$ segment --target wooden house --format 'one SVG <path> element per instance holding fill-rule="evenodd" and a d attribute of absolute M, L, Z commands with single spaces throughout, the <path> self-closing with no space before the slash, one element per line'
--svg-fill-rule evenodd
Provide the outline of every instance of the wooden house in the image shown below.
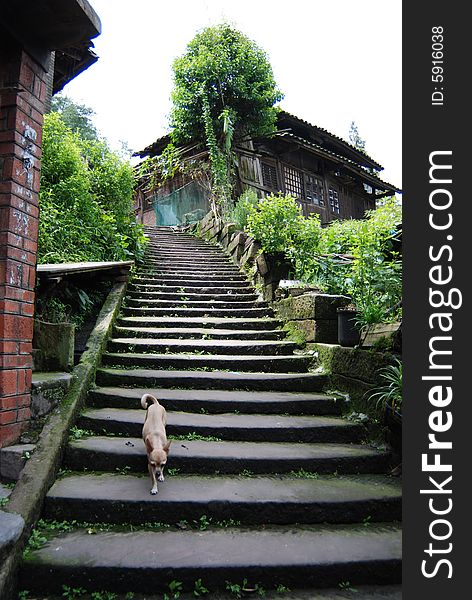
<path fill-rule="evenodd" d="M 338 219 L 363 218 L 366 210 L 375 208 L 377 199 L 394 194 L 399 189 L 381 180 L 378 174 L 383 168 L 365 153 L 324 129 L 302 120 L 282 110 L 278 116 L 277 131 L 269 136 L 237 144 L 236 195 L 240 194 L 244 189 L 254 188 L 260 197 L 273 192 L 289 193 L 297 199 L 305 216 L 315 213 L 319 214 L 322 224 Z M 179 174 L 175 179 L 166 181 L 157 191 L 147 192 L 144 185 L 139 187 L 136 197 L 136 210 L 140 221 L 147 224 L 168 225 L 190 222 L 209 210 L 208 191 L 204 186 Z M 138 153 L 140 157 L 159 155 L 170 141 L 168 134 Z M 183 150 L 186 158 L 194 160 L 207 160 L 207 154 L 196 145 L 190 145 Z"/>

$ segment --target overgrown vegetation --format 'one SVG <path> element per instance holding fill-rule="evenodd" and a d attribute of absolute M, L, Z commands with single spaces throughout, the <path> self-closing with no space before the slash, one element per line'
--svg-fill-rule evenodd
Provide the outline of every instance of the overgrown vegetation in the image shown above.
<path fill-rule="evenodd" d="M 197 178 L 207 180 L 214 212 L 227 218 L 233 208 L 233 190 L 235 159 L 233 149 L 236 142 L 274 132 L 278 108 L 274 107 L 283 97 L 275 82 L 272 69 L 266 54 L 258 45 L 232 26 L 225 23 L 203 29 L 189 43 L 184 54 L 175 60 L 173 66 L 174 87 L 172 95 L 173 106 L 171 113 L 171 142 L 161 154 L 144 162 L 142 173 L 149 177 L 150 183 L 171 178 L 179 171 L 197 168 L 201 174 L 192 173 Z M 190 160 L 184 167 L 184 161 L 178 146 L 192 143 L 208 151 L 208 163 L 200 161 L 199 166 L 192 165 Z M 153 178 L 153 172 L 159 175 Z"/>
<path fill-rule="evenodd" d="M 395 357 L 393 364 L 386 367 L 380 371 L 379 375 L 383 382 L 384 382 L 369 393 L 368 398 L 369 403 L 374 403 L 375 411 L 379 416 L 383 415 L 388 406 L 394 412 L 401 413 L 402 409 L 403 389 L 403 367 L 402 362 L 399 358 Z"/>
<path fill-rule="evenodd" d="M 145 239 L 140 225 L 136 223 L 132 210 L 132 196 L 134 184 L 134 174 L 131 165 L 117 153 L 110 150 L 106 142 L 93 136 L 91 131 L 86 139 L 81 136 L 80 127 L 75 131 L 68 127 L 60 113 L 55 112 L 45 115 L 43 134 L 43 150 L 40 201 L 41 216 L 39 226 L 38 263 L 123 260 L 143 257 Z"/>
<path fill-rule="evenodd" d="M 321 289 L 327 293 L 344 294 L 351 297 L 359 312 L 359 327 L 373 323 L 398 319 L 401 315 L 402 281 L 402 270 L 400 258 L 394 247 L 399 234 L 398 226 L 401 222 L 401 208 L 392 197 L 376 210 L 368 211 L 364 220 L 335 221 L 322 229 L 318 216 L 304 217 L 293 196 L 280 194 L 267 196 L 256 204 L 248 204 L 246 199 L 241 197 L 234 210 L 244 212 L 247 232 L 260 242 L 264 253 L 284 253 L 292 261 L 295 278 Z"/>

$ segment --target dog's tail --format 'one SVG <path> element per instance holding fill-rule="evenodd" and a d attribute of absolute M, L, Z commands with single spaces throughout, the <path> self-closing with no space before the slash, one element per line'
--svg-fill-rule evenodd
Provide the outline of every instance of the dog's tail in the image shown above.
<path fill-rule="evenodd" d="M 158 404 L 158 400 L 152 395 L 147 393 L 142 396 L 141 401 L 141 405 L 143 409 L 147 410 L 150 404 Z"/>

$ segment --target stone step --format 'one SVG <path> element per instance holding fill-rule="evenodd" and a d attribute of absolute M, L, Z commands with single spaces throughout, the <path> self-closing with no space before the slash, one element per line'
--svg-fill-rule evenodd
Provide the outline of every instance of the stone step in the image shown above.
<path fill-rule="evenodd" d="M 144 256 L 144 264 L 154 264 L 152 265 L 182 263 L 201 266 L 203 267 L 213 263 L 236 267 L 236 263 L 233 262 L 229 256 L 224 254 L 221 252 L 215 252 L 203 251 L 199 249 L 191 249 L 187 252 L 165 252 L 161 251 L 147 252 Z"/>
<path fill-rule="evenodd" d="M 181 282 L 184 286 L 186 283 L 195 285 L 210 287 L 212 283 L 216 283 L 220 286 L 227 287 L 237 287 L 249 283 L 246 277 L 240 274 L 220 274 L 210 275 L 194 274 L 190 272 L 180 273 L 182 274 L 171 273 L 147 275 L 145 274 L 141 276 L 138 274 L 134 280 L 138 282 L 149 282 L 160 283 L 171 282 L 170 285 L 174 285 L 171 281 L 177 281 L 177 285 Z M 231 286 L 230 283 L 234 284 L 238 283 L 238 286 Z"/>
<path fill-rule="evenodd" d="M 206 295 L 195 293 L 173 293 L 158 291 L 149 291 L 151 292 L 132 290 L 127 290 L 127 298 L 136 298 L 160 300 L 172 301 L 187 300 L 192 302 L 201 300 L 210 301 L 229 302 L 233 303 L 238 302 L 255 302 L 259 300 L 259 296 L 254 293 L 239 294 L 231 293 L 218 294 L 212 293 L 204 294 Z"/>
<path fill-rule="evenodd" d="M 143 298 L 132 298 L 128 297 L 126 300 L 126 307 L 145 308 L 222 308 L 226 309 L 235 308 L 240 309 L 267 308 L 267 302 L 259 301 L 245 301 L 233 302 L 230 300 L 180 300 L 166 300 Z"/>
<path fill-rule="evenodd" d="M 306 443 L 359 442 L 364 432 L 363 427 L 338 417 L 325 417 L 272 415 L 254 414 L 227 414 L 210 415 L 168 411 L 166 432 L 169 437 L 193 434 L 200 436 L 208 436 L 231 441 L 260 441 Z M 146 414 L 137 401 L 134 409 L 103 408 L 86 410 L 79 419 L 79 428 L 101 434 L 123 435 L 140 438 Z M 160 398 L 162 406 L 167 407 L 166 402 Z"/>
<path fill-rule="evenodd" d="M 281 474 L 302 469 L 310 472 L 335 474 L 383 473 L 387 470 L 390 457 L 388 453 L 379 451 L 366 445 L 330 443 L 295 443 L 269 442 L 209 441 L 194 440 L 190 441 L 173 441 L 167 463 L 168 468 L 177 468 L 186 473 L 215 473 L 236 474 L 245 472 Z M 67 468 L 78 471 L 91 468 L 95 471 L 114 471 L 127 467 L 133 472 L 147 472 L 147 462 L 145 449 L 142 439 L 137 437 L 124 437 L 93 436 L 70 441 L 66 449 L 65 464 Z"/>
<path fill-rule="evenodd" d="M 132 408 L 138 406 L 140 399 L 144 393 L 150 393 L 156 396 L 165 406 L 169 410 L 216 414 L 236 411 L 248 414 L 335 415 L 341 414 L 343 400 L 328 395 L 317 393 L 308 393 L 265 391 L 217 390 L 145 388 L 98 387 L 89 391 L 88 400 L 89 405 L 99 408 L 113 407 L 118 408 Z"/>
<path fill-rule="evenodd" d="M 349 581 L 351 585 L 372 583 L 381 584 L 399 583 L 401 579 L 401 531 L 398 526 L 381 524 L 368 527 L 352 525 L 308 525 L 296 528 L 279 526 L 257 531 L 234 529 L 226 529 L 202 531 L 168 531 L 102 532 L 91 536 L 87 529 L 66 533 L 50 539 L 42 548 L 32 551 L 22 566 L 20 574 L 20 588 L 45 594 L 62 593 L 63 586 L 120 592 L 127 590 L 149 594 L 166 591 L 172 580 L 182 582 L 185 589 L 192 591 L 196 579 L 211 583 L 211 587 L 225 590 L 225 581 L 240 582 L 244 579 L 272 588 L 281 583 L 289 587 L 336 587 L 341 582 Z"/>
<path fill-rule="evenodd" d="M 209 355 L 175 354 L 142 354 L 138 352 L 105 352 L 102 357 L 102 364 L 106 366 L 115 365 L 121 367 L 134 367 L 146 369 L 175 369 L 179 370 L 194 369 L 203 370 L 207 369 L 218 370 L 229 370 L 233 372 L 245 372 L 250 371 L 270 373 L 299 373 L 306 372 L 313 360 L 311 356 L 290 356 L 267 355 L 263 356 L 249 355 L 225 355 L 213 354 Z"/>
<path fill-rule="evenodd" d="M 315 479 L 285 476 L 271 477 L 178 476 L 166 474 L 166 481 L 159 485 L 157 501 L 149 492 L 149 476 L 106 474 L 79 474 L 66 476 L 55 483 L 46 495 L 43 518 L 59 521 L 69 520 L 71 515 L 79 522 L 98 522 L 143 524 L 147 522 L 162 522 L 174 525 L 183 521 L 191 523 L 204 515 L 209 522 L 233 520 L 245 525 L 276 524 L 352 523 L 366 521 L 370 523 L 395 521 L 401 519 L 401 491 L 398 482 L 382 476 L 319 476 Z"/>
<path fill-rule="evenodd" d="M 212 329 L 235 330 L 243 328 L 247 330 L 255 330 L 259 331 L 264 330 L 273 330 L 281 326 L 281 321 L 273 318 L 220 318 L 212 316 L 206 317 L 183 317 L 177 320 L 172 317 L 156 317 L 151 316 L 143 317 L 135 317 L 129 316 L 119 318 L 118 323 L 125 326 L 157 326 L 163 328 L 174 328 L 202 327 L 208 329 Z"/>
<path fill-rule="evenodd" d="M 321 392 L 329 382 L 326 375 L 306 373 L 239 373 L 216 371 L 192 371 L 137 369 L 115 369 L 99 368 L 97 372 L 96 383 L 100 386 L 122 386 L 158 388 L 168 388 L 172 387 L 187 389 L 191 388 L 203 390 L 287 391 L 294 392 Z"/>
<path fill-rule="evenodd" d="M 173 259 L 165 257 L 148 257 L 144 262 L 140 270 L 153 270 L 177 268 L 178 269 L 193 269 L 198 271 L 211 272 L 212 267 L 223 270 L 230 270 L 237 273 L 239 270 L 237 266 L 225 257 L 207 259 L 203 257 L 194 258 L 194 260 Z"/>
<path fill-rule="evenodd" d="M 191 340 L 249 340 L 283 340 L 287 334 L 283 331 L 245 330 L 223 330 L 204 328 L 187 328 L 183 327 L 179 328 L 125 327 L 115 326 L 114 331 L 114 335 L 118 337 L 149 338 L 164 340 L 170 339 Z"/>
<path fill-rule="evenodd" d="M 179 289 L 192 287 L 197 288 L 217 288 L 221 289 L 234 288 L 243 288 L 247 289 L 250 285 L 248 281 L 242 276 L 238 279 L 217 278 L 215 279 L 202 279 L 192 278 L 188 276 L 175 277 L 171 278 L 165 277 L 157 277 L 153 278 L 149 277 L 142 277 L 136 276 L 133 280 L 133 284 L 149 286 L 153 285 L 156 286 L 174 287 Z"/>
<path fill-rule="evenodd" d="M 228 255 L 224 254 L 221 250 L 214 250 L 204 247 L 197 246 L 190 248 L 156 248 L 148 251 L 144 256 L 145 259 L 149 258 L 157 260 L 169 260 L 186 259 L 205 258 L 218 260 L 219 259 L 223 259 L 227 261 L 231 260 Z"/>
<path fill-rule="evenodd" d="M 249 355 L 261 355 L 265 354 L 274 355 L 287 355 L 300 348 L 297 343 L 286 341 L 230 340 L 178 340 L 172 339 L 160 340 L 141 338 L 116 338 L 109 340 L 107 348 L 111 353 L 127 352 L 164 353 L 190 353 L 199 351 L 210 354 Z"/>
<path fill-rule="evenodd" d="M 127 307 L 122 307 L 122 314 L 129 316 L 147 316 L 194 317 L 233 317 L 242 318 L 246 317 L 250 318 L 267 317 L 273 316 L 273 310 L 265 307 L 261 308 L 248 308 L 244 309 L 238 308 L 215 308 L 210 305 L 203 308 L 178 308 L 180 307 L 166 308 Z"/>
<path fill-rule="evenodd" d="M 203 279 L 207 277 L 212 277 L 217 276 L 223 278 L 231 278 L 235 276 L 240 277 L 241 275 L 239 270 L 229 267 L 221 267 L 215 266 L 208 269 L 207 270 L 196 267 L 158 265 L 155 268 L 141 269 L 138 274 L 142 277 L 154 277 L 163 276 L 170 277 L 185 276 L 189 275 Z"/>
<path fill-rule="evenodd" d="M 152 292 L 178 294 L 198 294 L 199 296 L 206 295 L 222 294 L 231 297 L 232 295 L 253 294 L 255 290 L 249 284 L 242 286 L 221 287 L 215 286 L 194 286 L 190 285 L 182 286 L 170 286 L 155 284 L 136 283 L 134 279 L 128 288 L 128 292 L 131 291 L 139 293 L 142 292 Z"/>

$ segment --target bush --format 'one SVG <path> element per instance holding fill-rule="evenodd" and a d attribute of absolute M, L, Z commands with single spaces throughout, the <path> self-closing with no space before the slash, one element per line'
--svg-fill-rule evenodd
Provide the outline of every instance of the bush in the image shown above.
<path fill-rule="evenodd" d="M 248 189 L 241 194 L 236 203 L 230 215 L 230 220 L 237 225 L 240 230 L 245 230 L 247 227 L 248 216 L 255 210 L 259 201 L 257 194 L 254 190 Z"/>
<path fill-rule="evenodd" d="M 393 250 L 393 244 L 401 218 L 401 207 L 391 198 L 384 206 L 369 212 L 363 220 L 335 221 L 327 227 L 321 228 L 318 216 L 303 217 L 300 208 L 291 196 L 271 195 L 259 201 L 256 207 L 248 207 L 241 199 L 241 206 L 248 209 L 246 230 L 261 243 L 263 251 L 269 253 L 284 252 L 294 265 L 295 277 L 318 287 L 328 293 L 350 295 L 360 312 L 359 325 L 363 326 L 399 317 L 402 294 L 402 264 Z M 348 259 L 338 255 L 348 255 Z"/>
<path fill-rule="evenodd" d="M 104 141 L 83 139 L 67 127 L 58 113 L 45 114 L 43 137 L 43 152 L 41 177 L 38 263 L 123 260 L 142 257 L 145 240 L 141 226 L 136 223 L 132 211 L 133 171 L 131 166 L 108 148 Z"/>
<path fill-rule="evenodd" d="M 286 252 L 293 244 L 300 230 L 303 226 L 303 217 L 299 206 L 291 195 L 276 195 L 272 194 L 260 200 L 255 210 L 250 212 L 247 219 L 247 230 L 250 235 L 260 242 L 264 252 L 271 253 L 275 253 Z"/>

